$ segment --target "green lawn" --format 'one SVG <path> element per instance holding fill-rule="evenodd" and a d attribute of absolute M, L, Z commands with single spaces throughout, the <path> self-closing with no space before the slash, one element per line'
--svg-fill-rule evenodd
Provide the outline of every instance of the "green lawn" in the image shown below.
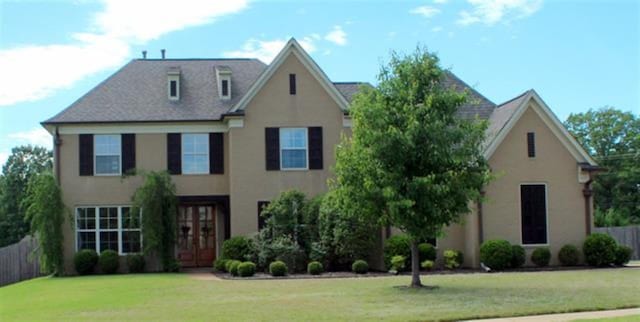
<path fill-rule="evenodd" d="M 408 284 L 409 277 L 291 280 L 196 280 L 184 274 L 150 274 L 36 279 L 0 288 L 0 321 L 25 320 L 110 320 L 114 321 L 129 320 L 315 320 L 418 320 L 459 319 L 634 307 L 640 306 L 640 269 L 602 269 L 596 270 L 520 273 L 439 275 L 423 277 L 423 282 L 440 287 L 435 290 L 416 290 L 394 287 Z"/>

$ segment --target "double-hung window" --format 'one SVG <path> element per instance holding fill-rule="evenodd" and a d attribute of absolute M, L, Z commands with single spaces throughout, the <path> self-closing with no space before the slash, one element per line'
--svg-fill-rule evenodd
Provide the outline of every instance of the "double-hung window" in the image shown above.
<path fill-rule="evenodd" d="M 94 135 L 95 159 L 95 175 L 121 175 L 121 135 Z"/>
<path fill-rule="evenodd" d="M 209 134 L 182 134 L 181 138 L 182 154 L 182 174 L 209 174 Z"/>
<path fill-rule="evenodd" d="M 308 169 L 308 165 L 307 128 L 280 128 L 280 151 L 281 169 L 286 170 L 301 170 Z"/>
<path fill-rule="evenodd" d="M 142 241 L 141 230 L 141 218 L 140 213 L 133 213 L 130 207 L 113 207 L 80 207 L 76 209 L 76 246 L 77 250 L 86 249 L 92 249 L 99 253 L 106 250 L 114 250 L 120 254 L 137 253 L 141 252 Z"/>

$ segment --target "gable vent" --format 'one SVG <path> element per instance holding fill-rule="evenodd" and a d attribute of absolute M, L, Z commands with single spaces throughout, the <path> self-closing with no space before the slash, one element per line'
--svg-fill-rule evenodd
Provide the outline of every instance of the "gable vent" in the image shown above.
<path fill-rule="evenodd" d="M 231 73 L 232 75 L 231 69 L 227 66 L 215 66 L 217 82 L 218 91 L 218 95 L 221 99 L 226 100 L 231 100 Z"/>
<path fill-rule="evenodd" d="M 172 101 L 176 101 L 180 100 L 180 84 L 181 72 L 178 67 L 172 67 L 168 69 L 167 76 L 167 82 L 168 98 Z"/>

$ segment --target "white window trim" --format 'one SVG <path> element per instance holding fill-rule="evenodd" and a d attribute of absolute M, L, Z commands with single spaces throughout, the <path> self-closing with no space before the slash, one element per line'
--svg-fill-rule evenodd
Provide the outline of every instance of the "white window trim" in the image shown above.
<path fill-rule="evenodd" d="M 143 247 L 142 228 L 142 221 L 140 217 L 140 228 L 136 229 L 126 229 L 122 228 L 122 208 L 128 208 L 132 209 L 133 205 L 109 205 L 95 206 L 92 205 L 88 206 L 79 206 L 75 207 L 74 218 L 75 234 L 74 238 L 75 242 L 74 248 L 77 253 L 80 249 L 78 247 L 78 232 L 93 232 L 95 235 L 95 250 L 99 255 L 101 251 L 100 246 L 100 232 L 114 231 L 118 231 L 118 254 L 122 256 L 133 254 L 142 254 Z M 127 253 L 123 252 L 123 245 L 122 232 L 124 231 L 140 231 L 140 252 L 134 253 Z M 100 208 L 118 208 L 117 217 L 117 229 L 101 229 L 99 225 L 100 216 L 99 211 Z M 78 217 L 78 209 L 94 208 L 95 214 L 95 229 L 78 229 L 77 225 Z M 142 213 L 138 214 L 141 218 Z"/>
<path fill-rule="evenodd" d="M 97 134 L 93 136 L 93 144 L 94 148 L 93 155 L 93 166 L 94 170 L 93 176 L 120 176 L 122 173 L 122 135 L 118 134 Z M 118 152 L 119 164 L 119 171 L 116 173 L 97 173 L 97 160 L 98 154 L 96 151 L 96 139 L 100 136 L 112 136 L 117 137 L 120 142 L 120 148 Z M 100 154 L 100 156 L 113 156 L 116 154 Z"/>
<path fill-rule="evenodd" d="M 525 247 L 547 247 L 550 245 L 549 224 L 549 215 L 548 202 L 549 204 L 548 195 L 548 186 L 546 182 L 521 182 L 518 187 L 518 191 L 519 223 L 519 234 L 520 236 L 519 241 L 521 246 Z M 526 244 L 523 242 L 522 225 L 522 193 L 521 187 L 524 185 L 543 185 L 545 188 L 545 217 L 546 231 L 545 229 L 546 237 L 546 243 L 530 244 Z"/>
<path fill-rule="evenodd" d="M 278 132 L 279 137 L 280 145 L 279 143 L 280 169 L 282 171 L 302 171 L 309 170 L 309 159 L 308 128 L 304 127 L 285 127 L 279 129 L 279 134 Z M 294 130 L 304 130 L 305 134 L 305 148 L 282 148 L 281 132 L 283 129 Z M 283 150 L 306 150 L 306 156 L 305 160 L 306 162 L 305 167 L 297 168 L 285 168 L 283 165 Z"/>
<path fill-rule="evenodd" d="M 182 133 L 181 136 L 181 175 L 195 175 L 210 174 L 210 152 L 209 145 L 210 145 L 209 138 L 210 140 L 208 133 Z M 185 171 L 184 164 L 185 164 L 184 160 L 185 154 L 184 147 L 183 149 L 184 144 L 183 140 L 185 135 L 205 135 L 207 141 L 206 148 L 206 170 L 203 172 L 189 172 Z M 201 155 L 199 154 L 189 153 L 189 155 Z"/>

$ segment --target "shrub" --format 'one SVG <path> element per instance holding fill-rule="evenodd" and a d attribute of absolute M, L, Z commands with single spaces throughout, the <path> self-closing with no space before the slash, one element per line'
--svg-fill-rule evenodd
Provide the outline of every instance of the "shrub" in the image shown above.
<path fill-rule="evenodd" d="M 226 268 L 229 273 L 233 276 L 238 276 L 238 267 L 242 262 L 238 260 L 229 260 L 226 265 Z"/>
<path fill-rule="evenodd" d="M 422 262 L 421 265 L 422 268 L 429 271 L 433 269 L 434 265 L 434 261 L 430 260 L 426 260 Z"/>
<path fill-rule="evenodd" d="M 463 265 L 464 261 L 464 255 L 462 251 L 456 251 L 457 255 L 456 259 L 457 259 L 459 267 L 461 267 Z"/>
<path fill-rule="evenodd" d="M 391 258 L 397 255 L 403 256 L 407 260 L 411 258 L 411 252 L 410 250 L 411 238 L 404 234 L 402 234 L 392 236 L 385 241 L 384 250 L 384 258 L 386 267 L 391 268 Z"/>
<path fill-rule="evenodd" d="M 249 277 L 254 275 L 256 270 L 256 266 L 253 262 L 247 261 L 239 264 L 236 269 L 237 270 L 237 274 L 242 277 Z"/>
<path fill-rule="evenodd" d="M 578 264 L 579 262 L 579 252 L 576 246 L 568 244 L 569 245 L 564 245 L 560 250 L 558 254 L 558 259 L 561 264 L 565 266 L 574 266 Z"/>
<path fill-rule="evenodd" d="M 551 253 L 548 247 L 542 247 L 540 248 L 536 248 L 533 252 L 531 258 L 532 262 L 536 265 L 540 267 L 543 267 L 548 266 L 551 258 Z"/>
<path fill-rule="evenodd" d="M 368 272 L 369 268 L 369 266 L 367 262 L 363 260 L 356 260 L 352 265 L 352 271 L 357 274 L 365 274 Z"/>
<path fill-rule="evenodd" d="M 164 271 L 169 272 L 179 272 L 181 268 L 181 264 L 178 260 L 174 259 L 172 260 L 170 260 L 164 261 Z"/>
<path fill-rule="evenodd" d="M 95 267 L 98 262 L 98 255 L 95 250 L 84 249 L 77 252 L 74 256 L 74 265 L 76 270 L 78 274 L 83 275 L 87 275 L 93 273 Z"/>
<path fill-rule="evenodd" d="M 630 247 L 623 245 L 618 245 L 615 252 L 615 257 L 614 264 L 621 266 L 629 262 L 631 258 L 632 252 L 633 251 Z"/>
<path fill-rule="evenodd" d="M 320 262 L 316 261 L 313 261 L 308 264 L 307 269 L 308 274 L 313 275 L 319 275 L 324 271 L 323 266 Z"/>
<path fill-rule="evenodd" d="M 226 264 L 228 261 L 228 260 L 223 258 L 219 258 L 214 261 L 213 266 L 214 270 L 218 272 L 226 272 Z"/>
<path fill-rule="evenodd" d="M 458 252 L 454 250 L 445 250 L 443 254 L 444 260 L 444 266 L 449 269 L 454 269 L 459 267 L 460 266 L 459 257 L 459 252 Z"/>
<path fill-rule="evenodd" d="M 509 267 L 511 265 L 512 255 L 512 249 L 511 245 L 508 241 L 504 240 L 490 240 L 483 243 L 480 248 L 480 261 L 493 270 L 502 270 Z"/>
<path fill-rule="evenodd" d="M 244 261 L 250 253 L 252 248 L 251 245 L 251 241 L 249 238 L 242 236 L 235 236 L 223 242 L 222 249 L 222 258 Z"/>
<path fill-rule="evenodd" d="M 127 255 L 126 259 L 129 273 L 140 273 L 144 272 L 146 262 L 144 256 L 141 254 L 133 254 L 131 255 Z"/>
<path fill-rule="evenodd" d="M 400 272 L 405 270 L 406 264 L 406 260 L 405 256 L 397 255 L 392 257 L 391 262 L 391 267 L 390 271 L 395 272 Z"/>
<path fill-rule="evenodd" d="M 106 250 L 100 253 L 98 263 L 100 270 L 103 274 L 112 274 L 117 272 L 119 265 L 119 258 L 118 253 L 112 250 Z"/>
<path fill-rule="evenodd" d="M 600 233 L 594 233 L 587 237 L 583 245 L 583 250 L 585 261 L 588 264 L 592 266 L 605 266 L 615 262 L 615 255 L 617 244 L 615 240 L 611 236 Z"/>
<path fill-rule="evenodd" d="M 518 245 L 512 245 L 512 256 L 510 264 L 510 267 L 515 268 L 519 268 L 523 266 L 525 264 L 526 260 L 526 254 L 525 250 L 522 246 Z"/>
<path fill-rule="evenodd" d="M 287 265 L 284 262 L 280 261 L 273 261 L 269 266 L 269 271 L 272 276 L 283 276 L 287 275 L 288 271 Z"/>
<path fill-rule="evenodd" d="M 253 237 L 252 244 L 252 255 L 249 259 L 255 262 L 260 269 L 266 269 L 271 262 L 278 260 L 282 261 L 294 272 L 304 271 L 307 263 L 307 257 L 305 251 L 296 243 L 292 237 L 287 235 L 273 238 L 267 229 L 263 229 L 258 234 Z"/>
<path fill-rule="evenodd" d="M 434 246 L 428 243 L 422 243 L 418 245 L 419 254 L 419 258 L 421 262 L 428 260 L 433 261 L 435 261 L 437 255 L 436 250 Z"/>

